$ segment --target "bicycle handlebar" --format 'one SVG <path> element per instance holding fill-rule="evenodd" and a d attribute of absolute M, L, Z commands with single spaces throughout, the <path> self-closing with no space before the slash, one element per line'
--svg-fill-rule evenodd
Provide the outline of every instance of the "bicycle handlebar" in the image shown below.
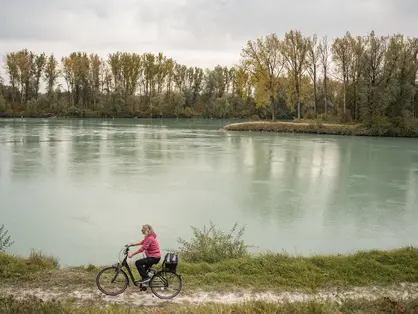
<path fill-rule="evenodd" d="M 136 245 L 131 244 L 127 244 L 123 247 L 125 248 L 124 253 L 127 254 L 128 254 L 129 250 L 129 248 L 134 246 Z"/>

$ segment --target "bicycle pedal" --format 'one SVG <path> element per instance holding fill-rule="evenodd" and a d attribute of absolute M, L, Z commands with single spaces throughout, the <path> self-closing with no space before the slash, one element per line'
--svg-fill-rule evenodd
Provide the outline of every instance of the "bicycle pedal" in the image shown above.
<path fill-rule="evenodd" d="M 146 291 L 147 289 L 147 287 L 141 287 L 140 290 L 142 291 Z"/>

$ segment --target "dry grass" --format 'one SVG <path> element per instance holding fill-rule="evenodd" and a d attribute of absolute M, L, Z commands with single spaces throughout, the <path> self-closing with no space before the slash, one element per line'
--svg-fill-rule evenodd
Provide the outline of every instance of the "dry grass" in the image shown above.
<path fill-rule="evenodd" d="M 376 250 L 360 252 L 355 254 L 340 256 L 336 255 L 305 257 L 297 257 L 281 254 L 269 254 L 230 259 L 215 263 L 208 263 L 204 262 L 196 263 L 180 261 L 178 269 L 184 281 L 184 291 L 189 292 L 199 289 L 208 289 L 212 291 L 224 291 L 253 289 L 258 291 L 295 290 L 315 291 L 321 289 L 336 287 L 347 287 L 377 285 L 382 286 L 405 282 L 418 282 L 418 248 L 404 248 L 391 251 L 380 251 Z M 33 287 L 91 288 L 95 288 L 95 277 L 101 266 L 91 266 L 72 268 L 57 268 L 55 263 L 45 262 L 39 262 L 40 256 L 35 264 L 26 264 L 27 259 L 0 254 L 0 281 L 2 285 L 22 285 Z M 134 275 L 138 276 L 135 267 L 133 266 Z"/>
<path fill-rule="evenodd" d="M 226 314 L 287 313 L 334 313 L 368 313 L 372 314 L 376 313 L 418 313 L 418 300 L 414 299 L 410 300 L 395 300 L 387 298 L 383 298 L 375 301 L 361 300 L 353 300 L 338 302 L 325 302 L 315 301 L 288 303 L 286 302 L 282 303 L 255 301 L 231 305 L 225 304 L 208 303 L 199 305 L 179 304 L 178 305 L 168 304 L 160 306 L 150 306 L 108 305 L 105 306 L 99 303 L 94 303 L 86 305 L 78 305 L 70 300 L 66 301 L 49 301 L 45 302 L 35 298 L 29 298 L 25 300 L 18 300 L 11 297 L 8 298 L 0 297 L 0 313 L 20 313 L 24 314 L 53 313 L 89 313 L 93 314 L 100 313 L 142 313 L 165 314 L 171 313 L 178 314 L 205 313 L 209 314 L 214 313 Z"/>

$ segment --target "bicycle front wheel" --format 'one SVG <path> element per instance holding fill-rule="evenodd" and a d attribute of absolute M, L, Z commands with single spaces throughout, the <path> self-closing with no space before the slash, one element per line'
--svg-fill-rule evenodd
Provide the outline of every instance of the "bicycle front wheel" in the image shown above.
<path fill-rule="evenodd" d="M 154 295 L 161 299 L 171 299 L 178 295 L 181 291 L 182 287 L 182 281 L 181 277 L 177 274 L 173 272 L 167 271 L 160 271 L 154 275 L 149 282 L 149 286 Z"/>
<path fill-rule="evenodd" d="M 105 268 L 99 272 L 96 278 L 96 284 L 99 290 L 103 293 L 110 296 L 115 296 L 120 294 L 124 292 L 127 287 L 129 282 L 127 274 L 121 269 L 115 266 L 112 266 Z"/>

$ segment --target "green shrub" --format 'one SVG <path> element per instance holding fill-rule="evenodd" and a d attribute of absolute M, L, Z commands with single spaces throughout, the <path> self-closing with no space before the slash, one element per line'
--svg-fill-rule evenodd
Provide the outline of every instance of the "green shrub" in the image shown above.
<path fill-rule="evenodd" d="M 32 251 L 29 258 L 25 258 L 8 255 L 5 253 L 0 253 L 0 281 L 9 280 L 21 280 L 21 279 L 30 281 L 36 278 L 38 272 L 47 270 L 58 269 L 58 260 L 53 257 L 47 256 L 39 252 Z"/>
<path fill-rule="evenodd" d="M 232 235 L 237 231 L 237 224 L 235 224 L 229 233 L 224 233 L 223 231 L 215 229 L 215 225 L 211 222 L 208 229 L 205 225 L 202 231 L 192 226 L 193 236 L 189 242 L 181 238 L 178 241 L 181 246 L 179 252 L 179 254 L 183 260 L 190 262 L 201 262 L 214 263 L 229 259 L 240 258 L 248 255 L 248 246 L 246 246 L 241 238 L 244 232 L 245 228 L 239 229 L 236 235 Z"/>
<path fill-rule="evenodd" d="M 312 109 L 308 109 L 303 116 L 303 120 L 315 120 L 316 116 Z"/>
<path fill-rule="evenodd" d="M 66 311 L 60 302 L 44 302 L 40 299 L 33 297 L 29 297 L 24 300 L 20 300 L 16 299 L 12 296 L 7 297 L 0 297 L 0 313 L 19 313 L 23 314 L 42 313 L 69 313 L 69 310 Z"/>
<path fill-rule="evenodd" d="M 41 252 L 39 252 L 32 250 L 29 256 L 29 257 L 26 261 L 27 264 L 32 265 L 38 268 L 45 269 L 56 269 L 60 266 L 59 265 L 58 259 L 52 256 L 47 256 L 45 255 Z"/>
<path fill-rule="evenodd" d="M 14 241 L 11 241 L 11 237 L 12 236 L 8 235 L 8 230 L 4 230 L 4 225 L 1 225 L 0 230 L 0 252 L 6 252 L 4 251 L 12 245 L 13 245 Z"/>

